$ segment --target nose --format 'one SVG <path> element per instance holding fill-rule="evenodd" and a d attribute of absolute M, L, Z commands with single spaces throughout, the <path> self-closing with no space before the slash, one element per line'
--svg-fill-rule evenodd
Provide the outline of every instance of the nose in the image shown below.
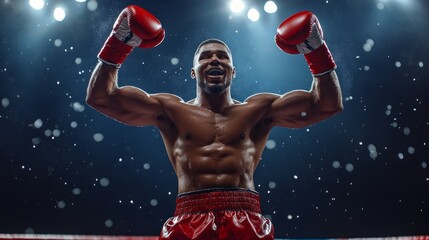
<path fill-rule="evenodd" d="M 212 65 L 216 65 L 220 64 L 220 61 L 217 55 L 215 54 L 213 54 L 210 59 L 209 64 Z"/>

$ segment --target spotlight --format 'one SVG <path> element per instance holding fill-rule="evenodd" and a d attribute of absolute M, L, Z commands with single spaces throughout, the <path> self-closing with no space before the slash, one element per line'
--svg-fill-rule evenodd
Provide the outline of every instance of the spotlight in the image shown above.
<path fill-rule="evenodd" d="M 45 4 L 43 0 L 30 0 L 29 3 L 29 5 L 33 8 L 37 10 L 39 10 L 43 8 Z"/>
<path fill-rule="evenodd" d="M 232 0 L 230 3 L 230 8 L 232 12 L 237 13 L 238 13 L 244 10 L 245 6 L 243 1 L 239 0 Z"/>
<path fill-rule="evenodd" d="M 265 12 L 270 13 L 275 13 L 277 10 L 277 6 L 274 1 L 267 1 L 264 6 L 264 8 Z"/>
<path fill-rule="evenodd" d="M 255 22 L 259 20 L 260 16 L 259 11 L 254 8 L 252 8 L 248 11 L 247 16 L 251 21 Z"/>
<path fill-rule="evenodd" d="M 86 2 L 86 0 L 74 0 L 77 2 Z"/>
<path fill-rule="evenodd" d="M 55 20 L 58 21 L 63 21 L 64 19 L 66 14 L 65 13 L 64 9 L 59 7 L 58 7 L 56 8 L 55 9 L 53 15 Z"/>

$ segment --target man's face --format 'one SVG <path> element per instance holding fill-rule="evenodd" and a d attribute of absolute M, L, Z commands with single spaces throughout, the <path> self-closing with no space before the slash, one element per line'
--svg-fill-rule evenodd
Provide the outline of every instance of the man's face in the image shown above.
<path fill-rule="evenodd" d="M 214 94 L 219 94 L 225 92 L 226 88 L 227 90 L 231 84 L 232 79 L 235 75 L 235 69 L 232 64 L 232 58 L 227 49 L 224 45 L 217 43 L 209 43 L 202 46 L 199 51 L 194 58 L 194 66 L 191 70 L 191 76 L 196 79 L 198 85 L 205 93 Z"/>

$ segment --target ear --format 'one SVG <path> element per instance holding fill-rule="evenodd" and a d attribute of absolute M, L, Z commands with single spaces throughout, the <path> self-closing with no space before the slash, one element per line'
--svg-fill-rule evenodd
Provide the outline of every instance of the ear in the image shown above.
<path fill-rule="evenodd" d="M 195 69 L 193 68 L 191 68 L 191 74 L 190 74 L 192 79 L 195 79 L 196 75 L 195 74 Z"/>
<path fill-rule="evenodd" d="M 232 73 L 233 78 L 237 77 L 236 76 L 236 69 L 234 66 Z"/>

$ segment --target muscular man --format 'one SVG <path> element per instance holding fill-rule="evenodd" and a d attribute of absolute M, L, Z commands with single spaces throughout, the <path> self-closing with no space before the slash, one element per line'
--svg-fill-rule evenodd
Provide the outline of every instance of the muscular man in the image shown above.
<path fill-rule="evenodd" d="M 342 98 L 338 80 L 335 71 L 336 65 L 323 39 L 322 29 L 315 15 L 307 11 L 295 14 L 280 24 L 275 40 L 280 49 L 291 54 L 303 53 L 313 75 L 313 81 L 310 91 L 298 90 L 279 95 L 267 93 L 252 95 L 243 102 L 232 99 L 230 91 L 230 86 L 236 74 L 231 52 L 225 43 L 216 39 L 210 39 L 201 43 L 195 52 L 191 74 L 196 83 L 196 97 L 186 102 L 177 96 L 165 93 L 149 94 L 138 88 L 130 86 L 118 87 L 117 81 L 118 69 L 134 47 L 151 48 L 161 43 L 164 37 L 164 31 L 160 23 L 152 14 L 136 6 L 129 6 L 123 10 L 114 25 L 113 30 L 98 56 L 100 62 L 94 70 L 87 91 L 87 103 L 97 110 L 118 121 L 131 126 L 155 126 L 161 132 L 169 158 L 178 178 L 178 194 L 174 216 L 167 220 L 160 234 L 161 239 L 274 239 L 274 229 L 269 219 L 261 215 L 259 197 L 255 189 L 253 177 L 271 129 L 276 126 L 295 128 L 304 127 L 321 121 L 337 113 L 342 110 Z"/>

